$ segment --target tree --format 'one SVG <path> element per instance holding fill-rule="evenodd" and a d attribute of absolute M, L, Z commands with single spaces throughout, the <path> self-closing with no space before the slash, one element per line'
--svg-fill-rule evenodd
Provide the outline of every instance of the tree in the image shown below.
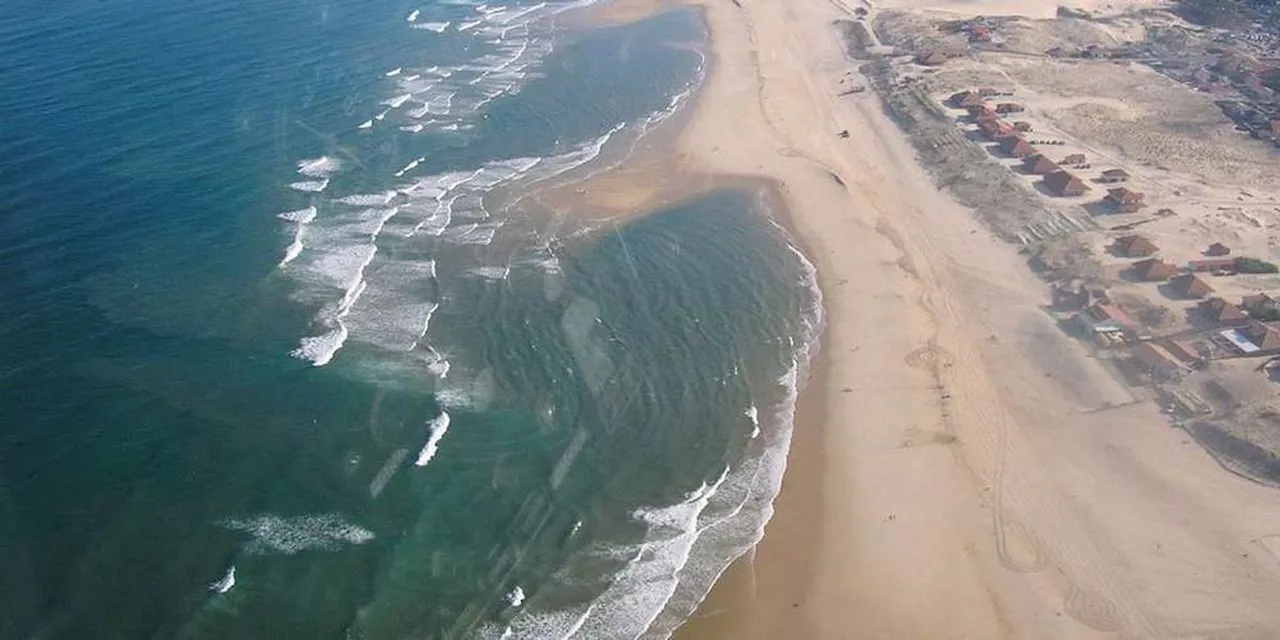
<path fill-rule="evenodd" d="M 1241 273 L 1262 274 L 1275 273 L 1280 272 L 1280 269 L 1274 264 L 1260 259 L 1245 257 L 1236 258 L 1235 265 L 1235 270 Z"/>

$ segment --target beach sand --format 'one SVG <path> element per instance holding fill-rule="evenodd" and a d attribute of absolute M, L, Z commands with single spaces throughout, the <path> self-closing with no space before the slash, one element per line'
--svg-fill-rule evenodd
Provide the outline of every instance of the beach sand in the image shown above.
<path fill-rule="evenodd" d="M 1185 434 L 1172 428 L 1152 403 L 1135 401 L 1129 390 L 1041 311 L 1048 293 L 1015 251 L 977 223 L 977 216 L 937 190 L 872 94 L 838 95 L 859 80 L 832 21 L 848 16 L 839 0 L 694 0 L 705 13 L 711 36 L 710 74 L 665 163 L 649 157 L 599 181 L 619 208 L 660 199 L 644 175 L 679 168 L 681 191 L 726 175 L 769 180 L 786 204 L 788 224 L 817 266 L 828 319 L 820 354 L 800 401 L 794 444 L 776 512 L 756 550 L 730 567 L 680 638 L 938 638 L 1160 636 L 1268 637 L 1280 626 L 1280 562 L 1270 549 L 1280 537 L 1280 494 L 1226 473 Z M 1017 5 L 1025 15 L 1043 15 L 1053 4 L 1031 1 Z M 609 6 L 634 18 L 638 6 L 621 0 Z M 628 197 L 626 183 L 647 185 Z"/>

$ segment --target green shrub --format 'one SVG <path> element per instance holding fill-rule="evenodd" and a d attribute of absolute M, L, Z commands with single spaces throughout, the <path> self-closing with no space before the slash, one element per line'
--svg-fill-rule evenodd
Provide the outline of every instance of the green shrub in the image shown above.
<path fill-rule="evenodd" d="M 1236 271 L 1243 273 L 1275 273 L 1280 272 L 1280 269 L 1274 264 L 1260 259 L 1244 257 L 1236 258 L 1235 265 Z"/>

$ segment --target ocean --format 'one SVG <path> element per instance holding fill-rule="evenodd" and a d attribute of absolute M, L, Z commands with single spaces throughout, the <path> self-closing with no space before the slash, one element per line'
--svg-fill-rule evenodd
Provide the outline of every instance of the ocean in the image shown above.
<path fill-rule="evenodd" d="M 697 11 L 676 9 L 624 27 L 573 26 L 565 19 L 588 2 L 409 2 L 401 0 L 28 2 L 0 4 L 0 310 L 0 638 L 665 638 L 690 615 L 721 571 L 758 541 L 782 479 L 797 390 L 822 321 L 813 268 L 771 214 L 763 189 L 729 185 L 650 214 L 611 221 L 550 210 L 527 197 L 542 186 L 606 170 L 690 103 L 707 68 L 705 28 Z"/>

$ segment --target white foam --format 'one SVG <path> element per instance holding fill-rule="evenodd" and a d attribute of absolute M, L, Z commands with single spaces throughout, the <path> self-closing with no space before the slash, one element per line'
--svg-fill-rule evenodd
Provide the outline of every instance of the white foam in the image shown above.
<path fill-rule="evenodd" d="M 508 15 L 504 15 L 494 20 L 501 24 L 508 24 L 520 18 L 547 7 L 547 2 L 542 2 L 516 11 Z M 496 11 L 487 12 L 486 19 L 493 19 L 495 13 L 500 13 L 506 9 L 502 8 Z"/>
<path fill-rule="evenodd" d="M 447 22 L 432 22 L 415 24 L 412 28 L 432 31 L 436 33 L 442 33 L 450 26 L 451 22 L 445 21 Z"/>
<path fill-rule="evenodd" d="M 386 352 L 386 356 L 396 353 L 414 352 L 426 336 L 432 316 L 437 308 L 434 260 L 417 260 L 400 257 L 391 258 L 381 257 L 368 271 L 365 288 L 361 293 L 359 300 L 341 320 L 350 332 L 352 341 L 378 347 Z"/>
<path fill-rule="evenodd" d="M 233 565 L 228 568 L 222 578 L 210 584 L 207 588 L 212 592 L 222 594 L 229 592 L 235 586 L 236 582 L 235 572 L 237 568 Z"/>
<path fill-rule="evenodd" d="M 419 80 L 422 76 L 419 74 L 413 74 L 411 75 L 407 75 L 402 78 L 402 87 L 409 83 Z"/>
<path fill-rule="evenodd" d="M 427 355 L 429 359 L 427 363 L 427 370 L 434 376 L 442 379 L 446 377 L 451 367 L 451 363 L 441 354 L 434 349 L 429 347 Z"/>
<path fill-rule="evenodd" d="M 406 165 L 401 169 L 395 173 L 395 177 L 403 177 L 408 172 L 420 165 L 425 159 L 425 157 L 419 157 Z"/>
<path fill-rule="evenodd" d="M 360 129 L 370 129 L 373 125 L 373 120 L 366 120 L 357 127 Z"/>
<path fill-rule="evenodd" d="M 321 335 L 305 337 L 301 339 L 299 347 L 289 353 L 294 357 L 311 362 L 313 366 L 319 367 L 328 364 L 345 342 L 348 336 L 347 328 L 339 322 L 338 327 L 327 333 Z"/>
<path fill-rule="evenodd" d="M 754 405 L 752 405 L 742 413 L 750 420 L 753 427 L 752 432 L 749 437 L 753 439 L 759 436 L 760 433 L 758 408 Z"/>
<path fill-rule="evenodd" d="M 493 280 L 504 280 L 509 276 L 510 268 L 505 266 L 482 266 L 469 269 L 467 273 L 478 276 L 482 278 Z"/>
<path fill-rule="evenodd" d="M 422 103 L 419 107 L 405 111 L 405 113 L 408 117 L 416 119 L 423 118 L 431 113 L 431 106 L 427 103 Z M 423 125 L 416 125 L 420 131 Z"/>
<path fill-rule="evenodd" d="M 475 20 L 477 21 L 466 22 L 460 23 L 458 27 L 458 32 L 464 32 L 482 24 L 483 24 L 484 20 Z"/>
<path fill-rule="evenodd" d="M 303 239 L 306 229 L 304 225 L 299 225 L 295 232 L 292 242 L 286 249 L 284 256 L 277 266 L 278 268 L 282 268 L 291 262 L 299 256 L 304 248 Z"/>
<path fill-rule="evenodd" d="M 394 97 L 382 102 L 382 104 L 388 105 L 392 108 L 398 108 L 411 98 L 413 98 L 411 94 L 406 93 Z"/>
<path fill-rule="evenodd" d="M 446 230 L 441 238 L 455 244 L 466 245 L 487 245 L 491 243 L 501 224 L 486 224 L 470 223 Z"/>
<path fill-rule="evenodd" d="M 442 206 L 436 214 L 424 219 L 420 222 L 411 230 L 410 235 L 424 235 L 434 237 L 441 237 L 452 220 L 451 210 L 446 206 Z"/>
<path fill-rule="evenodd" d="M 513 608 L 517 608 L 521 606 L 525 599 L 525 594 L 522 588 L 517 584 L 512 590 L 508 592 L 504 598 L 509 606 Z"/>
<path fill-rule="evenodd" d="M 247 533 L 252 536 L 245 549 L 248 553 L 255 554 L 279 553 L 289 555 L 308 550 L 336 551 L 347 545 L 361 545 L 375 539 L 374 533 L 362 527 L 348 522 L 338 513 L 285 517 L 269 514 L 247 519 L 227 519 L 220 524 L 226 528 Z"/>
<path fill-rule="evenodd" d="M 415 124 L 411 125 L 400 126 L 399 129 L 406 132 L 417 133 L 421 132 L 424 128 L 424 124 Z"/>
<path fill-rule="evenodd" d="M 320 156 L 322 157 L 301 160 L 297 162 L 298 169 L 298 173 L 310 177 L 322 178 L 327 177 L 338 170 L 341 165 L 340 160 L 329 156 Z"/>
<path fill-rule="evenodd" d="M 384 74 L 385 77 L 393 77 L 398 75 L 402 72 L 403 68 L 402 67 L 398 67 L 389 71 Z"/>
<path fill-rule="evenodd" d="M 413 23 L 417 20 L 420 15 L 420 10 L 415 9 L 410 13 L 406 19 L 408 23 Z"/>
<path fill-rule="evenodd" d="M 448 411 L 444 411 L 427 423 L 428 439 L 415 462 L 416 466 L 423 467 L 427 466 L 437 452 L 440 441 L 444 436 L 450 425 L 451 419 Z"/>
<path fill-rule="evenodd" d="M 366 209 L 360 212 L 359 217 L 368 222 L 366 233 L 368 233 L 371 241 L 376 239 L 381 233 L 387 222 L 399 213 L 399 207 L 391 207 L 387 208 L 374 208 Z"/>
<path fill-rule="evenodd" d="M 326 179 L 307 181 L 301 181 L 292 183 L 288 185 L 292 189 L 305 192 L 320 192 L 326 189 L 330 180 Z"/>
<path fill-rule="evenodd" d="M 390 108 L 382 111 L 375 115 L 374 120 L 381 121 L 390 113 L 391 109 Z"/>
<path fill-rule="evenodd" d="M 315 206 L 309 206 L 305 208 L 281 213 L 276 216 L 282 220 L 299 224 L 306 224 L 312 221 L 317 214 L 317 210 Z"/>
<path fill-rule="evenodd" d="M 363 207 L 389 204 L 396 196 L 397 191 L 389 190 L 381 193 L 373 194 L 354 194 L 338 198 L 336 202 L 344 204 Z"/>
<path fill-rule="evenodd" d="M 428 332 L 431 318 L 434 313 L 438 308 L 438 304 L 433 302 L 424 306 L 423 318 L 421 324 L 421 329 L 413 343 L 409 346 L 408 351 L 416 349 L 420 341 L 425 338 Z M 445 370 L 447 373 L 447 366 Z"/>

